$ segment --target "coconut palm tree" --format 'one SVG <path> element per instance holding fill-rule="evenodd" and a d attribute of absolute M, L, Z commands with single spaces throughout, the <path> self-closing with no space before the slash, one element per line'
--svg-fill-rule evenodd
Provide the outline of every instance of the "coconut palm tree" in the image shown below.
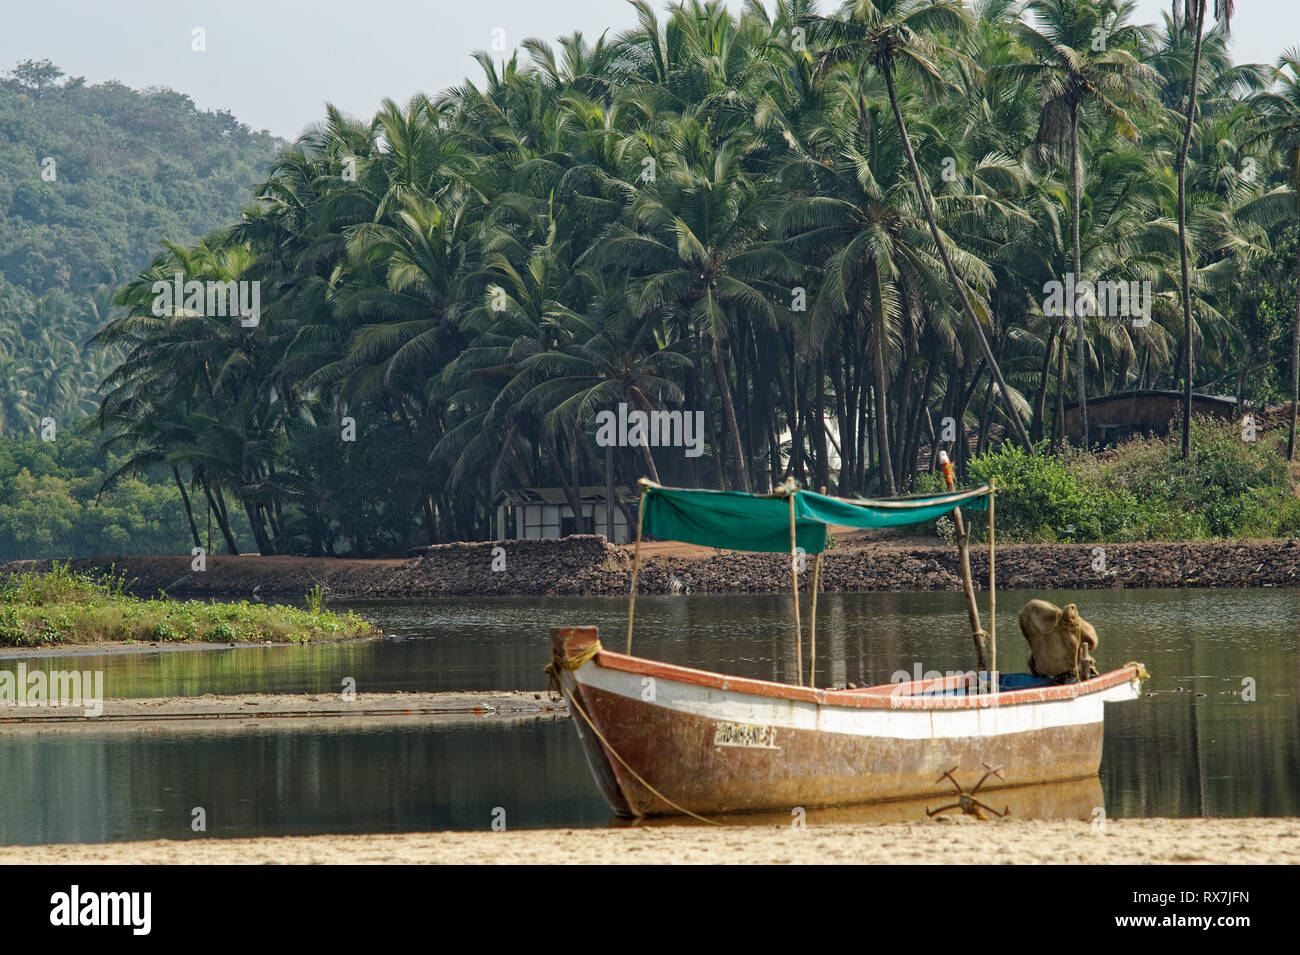
<path fill-rule="evenodd" d="M 1252 104 L 1259 113 L 1262 133 L 1282 158 L 1287 178 L 1296 202 L 1296 210 L 1300 213 L 1300 49 L 1287 50 L 1278 63 L 1278 80 L 1276 88 L 1253 97 Z M 1300 247 L 1298 247 L 1296 268 L 1297 284 L 1296 316 L 1291 358 L 1291 416 L 1287 449 L 1287 461 L 1294 461 L 1297 424 L 1297 409 L 1300 405 Z"/>
<path fill-rule="evenodd" d="M 40 417 L 31 407 L 32 397 L 23 383 L 28 376 L 26 365 L 19 359 L 0 355 L 0 437 L 22 430 L 28 430 L 34 427 Z"/>
<path fill-rule="evenodd" d="M 1158 74 L 1131 53 L 1148 37 L 1148 30 L 1126 23 L 1132 4 L 1110 0 L 1032 0 L 1024 10 L 1031 20 L 1017 21 L 1016 34 L 1034 60 L 1029 62 L 999 66 L 997 70 L 1036 84 L 1043 100 L 1036 143 L 1042 151 L 1070 157 L 1071 223 L 1074 283 L 1083 282 L 1080 231 L 1082 181 L 1080 127 L 1084 109 L 1091 104 L 1099 106 L 1116 134 L 1132 139 L 1139 133 L 1125 107 L 1140 103 L 1145 84 L 1154 83 Z M 1089 447 L 1085 356 L 1086 338 L 1082 311 L 1074 300 L 1067 304 L 1075 320 L 1075 375 L 1083 444 Z"/>
<path fill-rule="evenodd" d="M 1195 32 L 1194 50 L 1187 96 L 1183 133 L 1176 165 L 1178 181 L 1178 215 L 1181 280 L 1180 286 L 1185 338 L 1184 399 L 1182 433 L 1182 459 L 1187 460 L 1190 455 L 1190 424 L 1194 362 L 1191 307 L 1190 270 L 1186 218 L 1186 166 L 1193 125 L 1195 121 L 1198 90 L 1200 82 L 1200 65 L 1207 0 L 1184 0 L 1184 22 Z M 1229 34 L 1231 18 L 1234 10 L 1234 0 L 1214 0 L 1214 16 L 1225 37 Z"/>
<path fill-rule="evenodd" d="M 844 20 L 820 21 L 834 44 L 820 56 L 823 70 L 848 62 L 869 62 L 884 78 L 893 115 L 922 210 L 951 287 L 997 386 L 1015 435 L 1026 448 L 1032 450 L 1017 404 L 1002 374 L 964 284 L 959 277 L 948 241 L 939 227 L 928 190 L 920 170 L 899 101 L 895 74 L 901 71 L 920 82 L 923 87 L 937 96 L 945 84 L 936 58 L 940 55 L 956 59 L 973 68 L 974 64 L 962 54 L 927 37 L 926 32 L 943 32 L 955 37 L 969 28 L 969 17 L 959 0 L 886 0 L 880 3 L 858 0 L 849 7 L 849 16 Z"/>
<path fill-rule="evenodd" d="M 631 271 L 643 277 L 637 307 L 641 315 L 662 314 L 665 309 L 702 330 L 724 415 L 724 423 L 738 488 L 750 492 L 749 457 L 740 435 L 728 366 L 728 345 L 744 319 L 770 324 L 776 319 L 772 298 L 753 283 L 758 278 L 790 281 L 798 274 L 795 265 L 765 239 L 773 210 L 771 186 L 756 181 L 743 170 L 744 153 L 754 145 L 752 138 L 736 136 L 714 143 L 707 127 L 689 116 L 679 123 L 673 135 L 675 150 L 660 157 L 654 182 L 648 184 L 631 205 L 625 221 L 614 226 L 605 240 L 592 250 L 592 267 Z"/>
<path fill-rule="evenodd" d="M 903 365 L 899 418 L 904 415 L 909 363 L 914 360 L 915 344 L 903 348 L 902 337 L 915 338 L 924 319 L 936 320 L 945 295 L 945 274 L 919 206 L 898 138 L 878 134 L 861 143 L 859 117 L 850 109 L 840 117 L 837 139 L 810 152 L 807 148 L 793 156 L 781 175 L 783 185 L 795 196 L 783 210 L 776 229 L 785 235 L 795 258 L 820 264 L 821 278 L 809 313 L 807 335 L 818 351 L 837 323 L 844 323 L 844 337 L 854 342 L 854 358 L 870 363 L 877 396 L 889 395 L 886 366 Z M 890 429 L 885 401 L 877 401 L 874 416 L 881 488 L 892 495 L 905 478 L 904 451 L 909 442 L 900 439 L 902 428 Z M 947 209 L 967 211 L 981 199 L 986 222 L 1008 213 L 1008 207 L 994 196 L 971 196 L 955 190 L 946 192 L 938 201 Z M 994 277 L 988 265 L 972 255 L 958 259 L 966 283 L 991 285 Z M 973 171 L 976 182 L 989 171 L 977 162 Z M 877 125 L 875 116 L 866 119 L 868 127 Z M 871 149 L 870 158 L 860 150 Z"/>
<path fill-rule="evenodd" d="M 577 449 L 597 412 L 611 409 L 621 402 L 646 413 L 680 405 L 684 397 L 681 388 L 663 374 L 667 371 L 688 366 L 690 360 L 683 354 L 658 347 L 656 320 L 638 312 L 625 280 L 584 272 L 582 276 L 589 305 L 581 312 L 561 306 L 549 318 L 559 329 L 552 347 L 529 355 L 518 361 L 519 372 L 537 382 L 516 401 L 515 408 L 542 414 L 548 430 L 565 430 L 572 448 Z M 659 482 L 658 470 L 649 444 L 642 444 L 642 453 L 652 479 Z M 607 484 L 614 483 L 613 476 L 607 474 Z M 594 457 L 589 443 L 585 449 Z"/>
<path fill-rule="evenodd" d="M 1272 172 L 1294 147 L 1296 67 L 1270 97 L 1246 98 L 1272 77 L 1229 60 L 1220 25 L 1197 39 L 1177 12 L 1159 37 L 1129 26 L 1123 0 L 980 0 L 973 19 L 957 0 L 855 0 L 820 18 L 812 0 L 749 1 L 733 13 L 722 0 L 683 0 L 659 14 L 639 0 L 634 28 L 615 38 L 532 41 L 504 61 L 480 54 L 483 77 L 355 122 L 334 109 L 278 158 L 237 224 L 203 242 L 170 248 L 119 293 L 115 312 L 98 302 L 98 361 L 111 361 L 96 419 L 146 468 L 171 469 L 179 490 L 207 501 L 233 548 L 246 518 L 260 551 L 305 543 L 319 553 L 343 538 L 360 554 L 399 547 L 423 526 L 429 541 L 486 534 L 492 496 L 506 485 L 559 484 L 577 510 L 580 486 L 649 474 L 747 489 L 787 476 L 832 485 L 832 448 L 840 457 L 839 493 L 907 489 L 925 445 L 937 451 L 942 418 L 980 427 L 979 450 L 990 448 L 1002 408 L 1010 439 L 1037 443 L 1072 389 L 1086 414 L 1088 392 L 1236 376 L 1239 393 L 1269 347 L 1247 336 L 1258 325 L 1273 335 L 1272 305 L 1253 315 L 1250 284 L 1277 286 L 1277 246 L 1293 200 Z M 19 430 L 54 405 L 74 415 L 93 364 L 76 350 L 78 303 L 11 293 L 0 288 L 0 425 Z M 705 410 L 707 462 L 645 449 L 603 463 L 591 435 L 591 413 L 623 401 L 642 410 Z M 1153 283 L 1152 323 L 1144 328 L 1085 315 L 1042 315 L 1043 283 L 1068 274 Z M 174 276 L 260 280 L 264 319 L 255 331 L 197 313 L 152 314 L 151 283 Z M 370 444 L 383 443 L 390 468 L 345 489 Z M 361 443 L 338 450 L 339 417 L 354 418 Z M 1240 165 L 1247 154 L 1267 167 L 1262 180 L 1247 184 Z M 345 516 L 360 496 L 384 503 L 356 521 Z"/>

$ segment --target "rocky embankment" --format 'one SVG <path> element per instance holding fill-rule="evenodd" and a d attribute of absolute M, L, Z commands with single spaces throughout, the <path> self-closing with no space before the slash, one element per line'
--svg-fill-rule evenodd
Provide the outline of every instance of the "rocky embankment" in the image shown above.
<path fill-rule="evenodd" d="M 191 557 L 181 555 L 79 559 L 70 562 L 75 570 L 113 571 L 126 577 L 132 591 L 145 597 L 163 591 L 174 597 L 299 598 L 318 583 L 337 599 L 626 594 L 632 565 L 630 548 L 610 546 L 602 537 L 579 535 L 556 541 L 524 540 L 436 545 L 407 560 L 374 560 L 210 555 L 204 572 L 191 571 Z M 1300 585 L 1300 541 L 1269 541 L 1172 543 L 1010 545 L 997 548 L 998 589 L 1065 589 L 1183 587 L 1275 587 Z M 900 591 L 957 590 L 961 587 L 956 549 L 950 545 L 919 546 L 846 541 L 824 554 L 821 573 L 823 591 Z M 651 555 L 642 561 L 638 592 L 663 594 L 785 591 L 790 585 L 789 559 L 785 555 L 731 553 L 695 548 L 686 556 Z M 979 586 L 987 579 L 987 552 L 981 546 L 972 552 L 972 570 Z M 0 573 L 49 567 L 49 561 L 26 561 L 0 566 Z M 812 559 L 808 557 L 804 588 L 811 578 Z"/>

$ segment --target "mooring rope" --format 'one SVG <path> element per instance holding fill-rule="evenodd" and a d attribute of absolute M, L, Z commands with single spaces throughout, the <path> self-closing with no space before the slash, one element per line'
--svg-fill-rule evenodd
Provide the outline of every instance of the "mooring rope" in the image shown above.
<path fill-rule="evenodd" d="M 721 826 L 725 824 L 704 817 L 682 806 L 662 793 L 650 784 L 627 763 L 608 741 L 596 726 L 573 694 L 568 691 L 560 678 L 560 669 L 576 670 L 595 656 L 602 650 L 601 645 L 597 642 L 587 650 L 573 658 L 564 658 L 554 653 L 551 662 L 543 670 L 550 676 L 551 686 L 559 691 L 568 701 L 614 758 L 644 787 L 654 795 L 673 808 L 682 813 L 707 824 Z"/>
<path fill-rule="evenodd" d="M 1124 664 L 1124 668 L 1134 667 L 1137 671 L 1137 677 L 1140 681 L 1149 679 L 1150 675 L 1143 663 L 1136 661 L 1130 661 Z"/>

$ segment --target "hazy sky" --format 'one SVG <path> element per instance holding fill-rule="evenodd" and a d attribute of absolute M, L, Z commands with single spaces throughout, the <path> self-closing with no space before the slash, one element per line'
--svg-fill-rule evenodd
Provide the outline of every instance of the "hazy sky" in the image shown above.
<path fill-rule="evenodd" d="M 114 78 L 132 87 L 166 86 L 187 94 L 203 109 L 227 109 L 250 126 L 290 138 L 323 115 L 323 104 L 330 101 L 353 116 L 369 117 L 384 96 L 403 102 L 416 92 L 434 93 L 480 73 L 469 55 L 476 50 L 489 50 L 498 35 L 510 50 L 528 36 L 550 40 L 578 29 L 592 40 L 606 29 L 615 34 L 633 24 L 632 10 L 624 0 L 174 0 L 5 0 L 4 25 L 0 30 L 0 73 L 22 60 L 49 58 L 71 75 L 83 75 L 93 84 Z M 1239 0 L 1233 24 L 1233 53 L 1237 62 L 1274 61 L 1284 48 L 1300 45 L 1300 4 L 1295 0 Z M 1139 22 L 1158 23 L 1170 0 L 1138 0 Z M 193 51 L 195 27 L 204 29 L 206 52 Z M 833 9 L 834 0 L 822 0 L 822 10 Z"/>

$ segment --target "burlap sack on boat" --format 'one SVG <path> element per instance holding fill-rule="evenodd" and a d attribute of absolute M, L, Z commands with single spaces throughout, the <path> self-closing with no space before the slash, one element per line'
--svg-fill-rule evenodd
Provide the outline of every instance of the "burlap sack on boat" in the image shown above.
<path fill-rule="evenodd" d="M 1030 646 L 1029 670 L 1033 675 L 1052 679 L 1057 682 L 1071 682 L 1075 679 L 1086 679 L 1097 674 L 1091 652 L 1098 645 L 1098 636 L 1093 626 L 1080 616 L 1076 604 L 1069 604 L 1063 609 L 1046 600 L 1034 599 L 1025 605 L 1019 613 L 1020 628 Z"/>

